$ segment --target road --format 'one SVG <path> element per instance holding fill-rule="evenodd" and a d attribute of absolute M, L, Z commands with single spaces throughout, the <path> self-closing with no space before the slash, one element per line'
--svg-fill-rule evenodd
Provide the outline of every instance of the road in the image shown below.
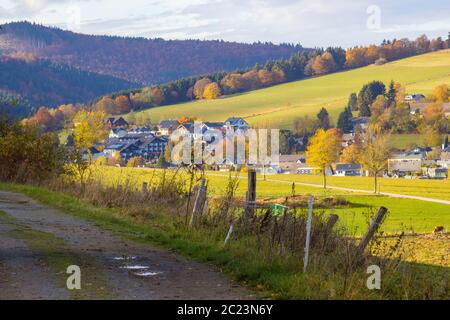
<path fill-rule="evenodd" d="M 409 195 L 390 193 L 384 192 L 380 192 L 379 195 L 387 196 L 389 197 L 396 198 L 411 199 L 429 202 L 431 202 L 450 205 L 450 201 L 438 199 L 423 197 Z M 374 192 L 368 190 L 347 188 L 345 187 L 327 186 L 328 189 L 331 189 L 357 193 L 374 194 Z M 286 183 L 292 185 L 293 181 L 290 181 L 266 178 L 266 182 L 282 183 Z M 298 182 L 293 182 L 297 185 L 307 186 L 311 187 L 320 188 L 324 187 L 321 185 L 313 184 Z M 209 176 L 226 177 L 228 179 L 229 175 L 215 174 L 208 173 Z M 240 177 L 239 175 L 238 179 L 247 179 L 247 177 Z M 260 178 L 259 181 L 263 181 L 265 179 Z"/>
<path fill-rule="evenodd" d="M 24 195 L 0 191 L 0 299 L 155 299 L 255 299 L 251 293 L 208 266 L 187 260 L 173 253 L 124 239 L 91 223 L 74 217 L 42 205 Z M 81 290 L 68 290 L 66 283 L 70 274 L 66 274 L 66 270 L 69 265 L 78 265 L 81 270 Z"/>

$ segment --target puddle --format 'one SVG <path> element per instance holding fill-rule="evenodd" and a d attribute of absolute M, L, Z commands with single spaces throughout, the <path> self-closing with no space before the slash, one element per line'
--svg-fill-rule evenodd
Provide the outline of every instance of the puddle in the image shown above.
<path fill-rule="evenodd" d="M 146 271 L 143 271 L 139 272 L 134 272 L 133 275 L 141 277 L 149 277 L 158 275 L 162 273 L 163 272 L 156 272 Z"/>
<path fill-rule="evenodd" d="M 149 266 L 137 265 L 130 265 L 126 266 L 121 266 L 120 269 L 135 270 L 142 270 L 149 269 Z"/>
<path fill-rule="evenodd" d="M 118 261 L 132 260 L 136 260 L 138 258 L 135 256 L 123 256 L 119 257 L 114 257 L 111 259 Z"/>

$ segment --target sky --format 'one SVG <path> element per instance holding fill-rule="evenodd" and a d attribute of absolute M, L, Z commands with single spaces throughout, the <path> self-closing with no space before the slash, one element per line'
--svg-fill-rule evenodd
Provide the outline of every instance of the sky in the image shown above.
<path fill-rule="evenodd" d="M 407 37 L 412 39 L 422 34 L 432 37 L 443 36 L 445 39 L 450 31 L 450 0 L 255 0 L 55 0 L 0 0 L 0 23 L 26 20 L 86 34 L 114 35 L 153 38 L 176 39 L 198 39 L 205 40 L 218 39 L 241 42 L 269 41 L 275 43 L 299 43 L 306 47 L 341 46 L 345 48 L 360 45 L 379 43 L 384 39 L 390 39 Z"/>

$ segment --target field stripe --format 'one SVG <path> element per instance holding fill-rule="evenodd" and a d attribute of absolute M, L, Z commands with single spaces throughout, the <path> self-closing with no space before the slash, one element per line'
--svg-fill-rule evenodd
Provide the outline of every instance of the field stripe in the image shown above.
<path fill-rule="evenodd" d="M 443 204 L 450 205 L 450 201 L 445 200 L 408 195 L 382 192 L 379 193 L 379 195 L 387 196 L 393 198 L 398 198 L 418 200 L 422 201 L 438 203 Z M 298 182 L 284 180 L 270 179 L 265 180 L 260 178 L 257 180 L 262 181 L 280 183 L 286 183 L 290 184 L 295 183 L 295 185 L 309 186 L 310 187 L 320 188 L 324 189 L 322 185 L 313 184 Z M 336 190 L 352 192 L 359 193 L 374 194 L 373 191 L 366 190 L 362 189 L 354 189 L 342 187 L 331 186 L 327 186 L 328 189 L 332 189 Z M 212 174 L 208 173 L 207 176 L 226 177 L 227 179 L 230 175 L 216 174 Z M 247 180 L 247 177 L 238 176 L 239 179 Z"/>

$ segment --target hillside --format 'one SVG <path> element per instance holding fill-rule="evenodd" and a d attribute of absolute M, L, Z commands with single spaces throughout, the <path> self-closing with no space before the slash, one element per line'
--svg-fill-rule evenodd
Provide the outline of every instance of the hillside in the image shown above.
<path fill-rule="evenodd" d="M 428 94 L 437 85 L 444 83 L 450 84 L 450 49 L 437 52 L 431 53 L 404 59 L 378 66 L 372 65 L 367 67 L 289 83 L 236 95 L 226 96 L 216 100 L 204 100 L 175 105 L 154 108 L 142 112 L 149 113 L 152 120 L 156 122 L 162 119 L 180 118 L 184 116 L 192 116 L 211 121 L 222 121 L 231 116 L 237 116 L 244 117 L 252 124 L 269 122 L 273 125 L 285 128 L 291 128 L 295 117 L 306 115 L 315 116 L 321 107 L 327 107 L 334 121 L 343 109 L 351 92 L 357 92 L 364 84 L 373 80 L 379 80 L 387 83 L 392 80 L 398 81 L 404 85 L 408 92 L 417 92 Z"/>
<path fill-rule="evenodd" d="M 245 44 L 220 41 L 179 40 L 167 41 L 160 39 L 129 38 L 85 35 L 23 22 L 3 25 L 0 31 L 0 51 L 9 52 L 22 52 L 31 53 L 39 59 L 46 59 L 79 68 L 83 70 L 105 74 L 125 79 L 129 81 L 150 84 L 162 83 L 184 77 L 222 71 L 229 71 L 248 67 L 271 60 L 290 57 L 294 53 L 303 50 L 302 46 L 284 45 L 277 45 L 266 43 Z"/>
<path fill-rule="evenodd" d="M 32 60 L 28 61 L 22 59 L 6 57 L 0 57 L 0 96 L 3 97 L 1 108 L 12 116 L 17 117 L 27 116 L 40 106 L 55 107 L 61 104 L 87 102 L 101 95 L 119 90 L 132 88 L 138 86 L 138 84 L 110 76 L 87 72 L 66 66 L 47 61 Z M 5 97 L 6 96 L 15 96 L 9 107 Z M 17 97 L 20 97 L 19 102 L 17 102 Z"/>

